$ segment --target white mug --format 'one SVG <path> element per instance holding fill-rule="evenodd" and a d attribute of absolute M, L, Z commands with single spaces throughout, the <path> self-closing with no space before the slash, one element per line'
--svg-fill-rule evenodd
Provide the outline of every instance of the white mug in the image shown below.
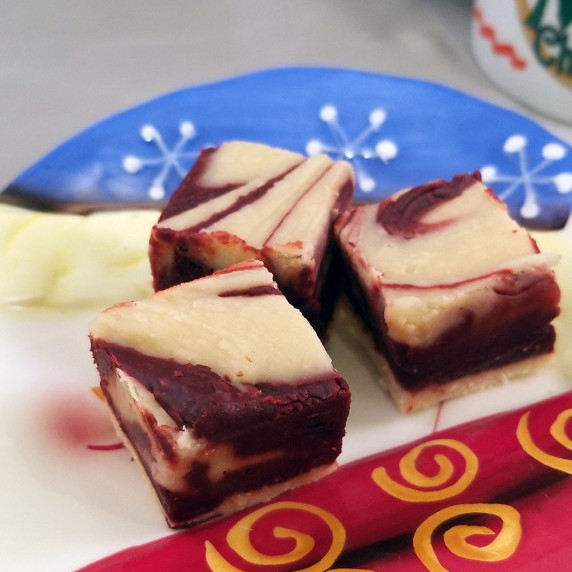
<path fill-rule="evenodd" d="M 475 0 L 473 6 L 471 40 L 474 57 L 485 74 L 498 86 L 513 97 L 536 111 L 553 118 L 572 124 L 572 0 Z"/>

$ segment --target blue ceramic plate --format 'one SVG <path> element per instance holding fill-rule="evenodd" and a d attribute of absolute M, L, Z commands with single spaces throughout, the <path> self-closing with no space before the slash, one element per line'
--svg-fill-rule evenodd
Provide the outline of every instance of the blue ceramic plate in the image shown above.
<path fill-rule="evenodd" d="M 2 192 L 65 201 L 147 201 L 158 206 L 172 193 L 202 147 L 233 139 L 258 141 L 311 154 L 322 151 L 352 161 L 358 177 L 357 200 L 376 200 L 404 187 L 475 170 L 509 203 L 513 215 L 530 227 L 552 229 L 542 234 L 549 247 L 566 253 L 559 268 L 562 284 L 572 282 L 569 212 L 572 183 L 572 155 L 570 147 L 529 120 L 450 89 L 430 83 L 347 70 L 294 68 L 271 70 L 172 93 L 102 121 L 69 140 L 20 175 Z M 90 355 L 86 326 L 96 310 L 57 310 L 50 312 L 0 314 L 0 362 L 3 366 L 0 387 L 0 429 L 3 469 L 3 494 L 0 498 L 2 544 L 10 549 L 0 552 L 1 570 L 73 570 L 112 553 L 169 535 L 154 497 L 128 452 L 114 447 L 117 441 L 103 404 L 90 389 L 99 383 Z M 352 407 L 340 463 L 346 463 L 475 418 L 532 403 L 570 389 L 572 354 L 561 344 L 558 367 L 543 369 L 527 378 L 408 415 L 401 414 L 377 384 L 375 372 L 359 346 L 346 335 L 343 324 L 335 325 L 327 348 L 337 368 L 352 386 Z M 90 287 L 101 246 L 98 242 L 87 254 L 77 246 L 75 255 Z M 26 254 L 48 257 L 46 245 L 38 241 L 27 243 Z M 570 329 L 571 300 L 565 292 L 561 326 Z M 146 237 L 139 248 L 145 261 Z"/>
<path fill-rule="evenodd" d="M 437 178 L 449 178 L 458 173 L 480 170 L 484 179 L 509 204 L 512 214 L 530 227 L 561 228 L 569 214 L 572 185 L 572 155 L 570 147 L 528 119 L 440 85 L 409 79 L 348 70 L 313 68 L 294 68 L 269 70 L 171 93 L 102 121 L 69 140 L 20 175 L 3 192 L 7 194 L 27 193 L 39 197 L 76 201 L 163 201 L 172 193 L 202 147 L 236 139 L 262 142 L 309 154 L 323 152 L 352 161 L 358 177 L 357 199 L 377 199 L 402 188 Z"/>

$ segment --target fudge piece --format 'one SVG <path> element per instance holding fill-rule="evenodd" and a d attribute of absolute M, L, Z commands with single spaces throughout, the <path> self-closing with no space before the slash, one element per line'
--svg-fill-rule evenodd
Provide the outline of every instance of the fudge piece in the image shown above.
<path fill-rule="evenodd" d="M 291 306 L 280 292 L 270 274 L 260 261 L 249 260 L 194 281 L 169 288 L 141 301 L 115 305 L 96 316 L 90 327 L 91 348 L 101 379 L 101 387 L 122 435 L 144 468 L 160 499 L 170 527 L 178 527 L 205 521 L 267 499 L 284 490 L 317 479 L 334 469 L 340 452 L 350 400 L 347 384 L 332 366 L 331 361 L 317 335 L 298 310 Z"/>
<path fill-rule="evenodd" d="M 533 359 L 552 353 L 555 335 L 551 322 L 559 313 L 560 292 L 551 268 L 558 260 L 554 255 L 542 254 L 528 232 L 509 217 L 506 206 L 481 181 L 479 173 L 456 176 L 451 182 L 440 180 L 399 192 L 380 203 L 360 206 L 340 215 L 335 228 L 350 278 L 349 296 L 372 335 L 383 380 L 402 410 L 408 411 L 494 383 L 529 370 Z"/>
<path fill-rule="evenodd" d="M 350 206 L 354 187 L 354 174 L 350 165 L 342 161 L 334 161 L 324 154 L 308 158 L 300 154 L 255 143 L 232 141 L 215 148 L 204 148 L 197 161 L 169 201 L 152 232 L 149 252 L 155 290 L 159 290 L 206 275 L 235 263 L 251 258 L 262 260 L 274 276 L 281 290 L 291 303 L 300 309 L 320 333 L 324 331 L 339 293 L 339 260 L 333 249 L 332 223 L 340 211 Z"/>

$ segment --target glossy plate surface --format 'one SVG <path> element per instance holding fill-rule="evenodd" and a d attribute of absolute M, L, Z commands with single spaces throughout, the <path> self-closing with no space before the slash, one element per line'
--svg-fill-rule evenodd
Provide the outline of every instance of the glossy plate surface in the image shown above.
<path fill-rule="evenodd" d="M 572 188 L 572 148 L 529 120 L 446 87 L 409 79 L 336 69 L 291 68 L 271 70 L 171 93 L 105 120 L 70 139 L 20 175 L 2 192 L 77 201 L 146 201 L 159 204 L 174 190 L 202 147 L 234 139 L 258 141 L 310 154 L 322 151 L 352 162 L 358 177 L 357 200 L 377 200 L 401 188 L 480 169 L 484 179 L 509 205 L 514 218 L 539 233 L 541 244 L 565 254 L 559 269 L 561 280 L 570 280 L 570 199 Z M 4 485 L 0 503 L 3 542 L 0 551 L 0 568 L 8 570 L 73 570 L 111 553 L 170 534 L 148 486 L 125 449 L 118 449 L 102 403 L 90 389 L 99 383 L 87 343 L 88 322 L 97 309 L 4 310 L 0 315 L 0 361 L 3 371 L 0 387 L 0 428 Z M 354 398 L 341 463 L 346 463 L 471 419 L 529 404 L 570 390 L 570 359 L 562 346 L 556 364 L 524 379 L 407 416 L 400 414 L 376 383 L 374 368 L 338 323 L 328 347 L 335 365 L 350 383 Z M 558 335 L 566 331 L 570 301 L 565 290 Z"/>

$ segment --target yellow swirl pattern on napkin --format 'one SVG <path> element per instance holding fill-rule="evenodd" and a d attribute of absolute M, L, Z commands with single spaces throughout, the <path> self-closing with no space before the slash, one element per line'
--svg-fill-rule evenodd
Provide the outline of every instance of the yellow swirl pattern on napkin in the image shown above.
<path fill-rule="evenodd" d="M 530 412 L 527 412 L 520 418 L 517 429 L 517 437 L 524 451 L 539 462 L 545 465 L 568 474 L 572 474 L 572 460 L 558 457 L 544 451 L 535 443 L 529 429 L 528 421 Z M 572 441 L 566 433 L 566 424 L 572 417 L 572 409 L 568 409 L 560 413 L 550 428 L 550 433 L 553 438 L 565 448 L 572 450 Z"/>
<path fill-rule="evenodd" d="M 251 564 L 262 566 L 293 565 L 309 555 L 315 546 L 315 540 L 308 534 L 288 528 L 276 526 L 272 530 L 275 539 L 294 539 L 294 545 L 292 549 L 282 554 L 263 554 L 253 546 L 250 536 L 254 528 L 266 515 L 286 510 L 300 511 L 300 519 L 307 513 L 316 516 L 329 528 L 331 535 L 331 544 L 325 554 L 315 563 L 302 569 L 306 572 L 326 572 L 342 552 L 345 544 L 346 532 L 340 521 L 332 514 L 319 507 L 305 503 L 284 501 L 270 504 L 254 511 L 247 515 L 239 521 L 228 531 L 226 539 L 230 548 L 245 561 Z M 207 565 L 214 572 L 242 572 L 242 570 L 234 566 L 224 558 L 210 541 L 205 543 Z M 342 572 L 349 569 L 334 569 L 338 572 Z"/>
<path fill-rule="evenodd" d="M 471 449 L 461 442 L 451 439 L 435 439 L 421 444 L 413 448 L 400 460 L 399 467 L 400 473 L 406 484 L 401 484 L 392 479 L 384 467 L 378 467 L 372 473 L 372 478 L 377 485 L 389 494 L 401 500 L 408 502 L 433 502 L 453 497 L 464 491 L 476 477 L 479 465 L 478 459 Z M 452 461 L 442 453 L 434 454 L 434 460 L 438 467 L 438 471 L 433 476 L 425 475 L 418 470 L 417 465 L 419 458 L 426 450 L 437 446 L 443 447 L 449 451 L 453 451 L 462 456 L 464 463 L 463 471 L 457 478 L 450 482 L 455 473 L 455 467 Z"/>
<path fill-rule="evenodd" d="M 454 505 L 441 510 L 426 519 L 416 530 L 413 540 L 414 552 L 429 572 L 450 572 L 440 562 L 433 546 L 433 535 L 443 524 L 452 519 L 465 515 L 481 514 L 487 516 L 495 516 L 501 519 L 502 527 L 498 533 L 487 526 L 474 524 L 453 526 L 444 532 L 443 537 L 444 543 L 451 553 L 461 558 L 474 561 L 487 562 L 492 562 L 504 560 L 511 556 L 516 550 L 520 541 L 522 532 L 519 513 L 512 506 L 501 504 L 474 503 Z M 467 539 L 476 535 L 482 535 L 493 538 L 486 546 L 479 546 L 470 543 Z"/>

